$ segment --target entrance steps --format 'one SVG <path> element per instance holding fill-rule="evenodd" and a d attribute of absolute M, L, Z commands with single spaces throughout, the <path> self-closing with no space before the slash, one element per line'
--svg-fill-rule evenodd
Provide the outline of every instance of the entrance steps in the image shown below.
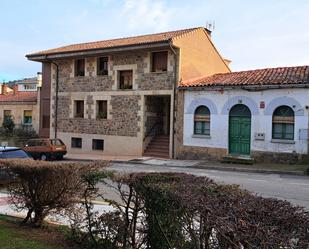
<path fill-rule="evenodd" d="M 154 137 L 145 150 L 143 156 L 152 157 L 165 158 L 169 158 L 169 136 L 167 135 L 159 135 L 155 137 Z"/>
<path fill-rule="evenodd" d="M 253 158 L 249 156 L 233 155 L 230 155 L 223 157 L 224 158 L 220 161 L 223 163 L 227 163 L 244 164 L 251 165 L 255 162 Z"/>

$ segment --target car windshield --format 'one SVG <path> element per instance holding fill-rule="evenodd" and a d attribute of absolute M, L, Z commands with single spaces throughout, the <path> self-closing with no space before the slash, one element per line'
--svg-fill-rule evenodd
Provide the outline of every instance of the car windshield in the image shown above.
<path fill-rule="evenodd" d="M 60 146 L 65 144 L 61 141 L 62 140 L 57 139 L 52 139 L 51 141 L 52 145 L 56 146 Z"/>
<path fill-rule="evenodd" d="M 28 154 L 24 151 L 20 149 L 18 149 L 14 150 L 2 151 L 0 153 L 0 158 L 29 158 Z"/>

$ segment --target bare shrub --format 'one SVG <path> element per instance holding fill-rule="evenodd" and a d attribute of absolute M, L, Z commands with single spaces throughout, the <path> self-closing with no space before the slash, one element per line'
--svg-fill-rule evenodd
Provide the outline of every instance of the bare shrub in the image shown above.
<path fill-rule="evenodd" d="M 29 223 L 35 226 L 41 226 L 45 217 L 50 214 L 55 212 L 56 213 L 66 209 L 72 208 L 81 199 L 84 192 L 87 187 L 84 178 L 89 174 L 100 171 L 103 167 L 107 165 L 107 162 L 94 163 L 90 164 L 52 162 L 48 162 L 28 160 L 0 160 L 0 166 L 6 168 L 11 175 L 13 175 L 16 181 L 8 186 L 8 189 L 11 196 L 12 202 L 17 210 L 27 210 L 27 215 L 23 222 L 24 223 L 31 222 Z M 34 218 L 32 220 L 32 214 L 34 214 Z"/>
<path fill-rule="evenodd" d="M 88 219 L 85 232 L 79 237 L 91 244 L 90 248 L 111 248 L 134 249 L 144 248 L 167 249 L 171 248 L 184 249 L 253 249 L 277 249 L 281 248 L 298 249 L 308 249 L 309 241 L 309 214 L 299 207 L 292 206 L 289 202 L 268 198 L 263 198 L 242 190 L 237 185 L 220 185 L 205 177 L 198 177 L 186 174 L 170 173 L 139 173 L 111 178 L 115 182 L 101 181 L 106 186 L 111 186 L 120 196 L 119 201 L 110 201 L 115 211 L 99 213 L 93 211 L 93 206 L 87 205 L 88 201 L 84 202 L 88 210 L 84 219 Z M 96 194 L 95 190 L 92 194 Z"/>

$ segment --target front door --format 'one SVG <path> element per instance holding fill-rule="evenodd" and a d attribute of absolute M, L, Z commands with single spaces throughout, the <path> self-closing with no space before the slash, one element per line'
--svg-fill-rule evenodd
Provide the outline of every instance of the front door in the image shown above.
<path fill-rule="evenodd" d="M 231 109 L 229 119 L 229 153 L 233 155 L 250 155 L 251 132 L 251 113 L 248 107 L 244 105 L 238 104 L 240 105 L 236 105 Z"/>

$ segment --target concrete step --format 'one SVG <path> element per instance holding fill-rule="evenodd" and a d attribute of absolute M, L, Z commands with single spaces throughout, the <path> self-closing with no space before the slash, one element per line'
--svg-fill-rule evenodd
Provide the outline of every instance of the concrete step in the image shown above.
<path fill-rule="evenodd" d="M 142 155 L 144 156 L 149 157 L 166 158 L 169 158 L 169 154 L 161 153 L 155 153 L 146 152 Z"/>
<path fill-rule="evenodd" d="M 146 152 L 153 153 L 151 152 L 157 153 L 168 154 L 169 152 L 169 150 L 167 149 L 162 148 L 158 148 L 150 147 L 151 148 L 147 148 Z"/>
<path fill-rule="evenodd" d="M 235 155 L 230 155 L 223 157 L 224 158 L 220 161 L 223 163 L 227 163 L 244 164 L 251 165 L 255 162 L 253 158 L 249 156 Z"/>

